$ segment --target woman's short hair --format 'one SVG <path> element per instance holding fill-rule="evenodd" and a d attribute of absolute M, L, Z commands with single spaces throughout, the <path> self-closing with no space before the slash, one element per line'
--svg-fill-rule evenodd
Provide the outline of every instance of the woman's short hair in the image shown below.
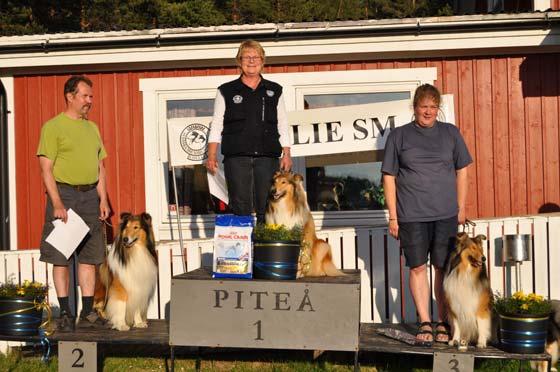
<path fill-rule="evenodd" d="M 430 84 L 423 84 L 418 87 L 415 92 L 413 100 L 413 106 L 415 109 L 420 101 L 426 98 L 432 99 L 437 105 L 439 108 L 441 101 L 441 94 L 437 88 Z"/>
<path fill-rule="evenodd" d="M 236 60 L 238 64 L 241 64 L 241 59 L 243 52 L 244 52 L 248 49 L 255 49 L 261 58 L 264 65 L 265 57 L 265 52 L 263 48 L 259 42 L 254 40 L 244 40 L 240 45 L 237 53 Z"/>

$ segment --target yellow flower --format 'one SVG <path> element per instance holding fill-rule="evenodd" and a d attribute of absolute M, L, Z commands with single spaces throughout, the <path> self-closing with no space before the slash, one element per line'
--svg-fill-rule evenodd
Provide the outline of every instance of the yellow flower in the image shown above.
<path fill-rule="evenodd" d="M 22 287 L 21 287 L 17 289 L 17 294 L 20 295 L 25 295 L 25 289 Z"/>
<path fill-rule="evenodd" d="M 31 283 L 29 280 L 25 280 L 23 284 L 23 287 L 29 287 Z"/>
<path fill-rule="evenodd" d="M 528 310 L 529 306 L 527 303 L 525 303 L 521 305 L 521 309 L 526 310 Z"/>
<path fill-rule="evenodd" d="M 525 296 L 523 292 L 522 291 L 518 291 L 514 293 L 512 297 L 515 299 L 522 300 L 526 297 Z"/>

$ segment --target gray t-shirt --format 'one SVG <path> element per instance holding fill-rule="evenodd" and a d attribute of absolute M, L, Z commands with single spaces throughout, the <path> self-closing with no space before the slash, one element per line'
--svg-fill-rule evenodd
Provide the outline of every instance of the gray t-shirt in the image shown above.
<path fill-rule="evenodd" d="M 437 122 L 430 128 L 422 128 L 413 122 L 392 130 L 387 139 L 382 167 L 382 173 L 396 176 L 397 216 L 399 221 L 406 222 L 434 221 L 449 218 L 458 214 L 457 192 L 456 185 L 456 171 L 465 167 L 473 161 L 459 131 L 453 124 Z"/>

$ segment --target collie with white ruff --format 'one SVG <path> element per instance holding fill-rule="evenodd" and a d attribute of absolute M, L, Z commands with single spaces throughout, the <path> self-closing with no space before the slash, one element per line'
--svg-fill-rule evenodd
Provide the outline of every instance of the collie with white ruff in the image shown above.
<path fill-rule="evenodd" d="M 109 321 L 112 328 L 122 331 L 128 330 L 132 327 L 141 328 L 147 328 L 147 308 L 156 288 L 157 276 L 157 258 L 150 214 L 144 213 L 135 216 L 129 213 L 122 213 L 121 218 L 119 233 L 107 255 L 106 260 L 99 268 L 99 276 L 96 281 L 96 289 L 94 297 L 94 306 L 100 315 Z"/>
<path fill-rule="evenodd" d="M 461 349 L 465 349 L 471 343 L 476 342 L 476 347 L 485 348 L 492 332 L 492 292 L 487 274 L 482 241 L 487 238 L 482 234 L 470 239 L 466 233 L 458 233 L 456 240 L 456 247 L 449 257 L 443 284 L 445 296 L 448 306 L 448 316 L 453 328 L 453 336 L 448 344 L 457 346 Z"/>
<path fill-rule="evenodd" d="M 280 224 L 290 228 L 297 226 L 302 226 L 303 230 L 302 246 L 300 254 L 297 277 L 308 276 L 340 276 L 344 274 L 336 268 L 333 262 L 331 248 L 329 244 L 323 240 L 317 238 L 315 226 L 307 201 L 306 193 L 303 187 L 303 179 L 301 175 L 288 172 L 276 172 L 273 178 L 273 182 L 270 191 L 265 216 L 266 224 Z"/>

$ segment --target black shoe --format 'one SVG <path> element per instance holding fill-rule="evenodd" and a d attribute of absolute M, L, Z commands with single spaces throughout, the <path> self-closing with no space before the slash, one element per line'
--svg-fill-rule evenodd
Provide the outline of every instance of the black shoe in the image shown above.
<path fill-rule="evenodd" d="M 62 332 L 73 332 L 75 329 L 75 318 L 71 316 L 70 315 L 70 314 L 63 310 L 60 314 L 59 318 L 57 322 L 57 331 Z"/>
<path fill-rule="evenodd" d="M 106 321 L 102 318 L 94 311 L 90 311 L 90 312 L 86 314 L 82 312 L 79 319 L 78 326 L 80 328 L 105 328 L 106 326 Z"/>

